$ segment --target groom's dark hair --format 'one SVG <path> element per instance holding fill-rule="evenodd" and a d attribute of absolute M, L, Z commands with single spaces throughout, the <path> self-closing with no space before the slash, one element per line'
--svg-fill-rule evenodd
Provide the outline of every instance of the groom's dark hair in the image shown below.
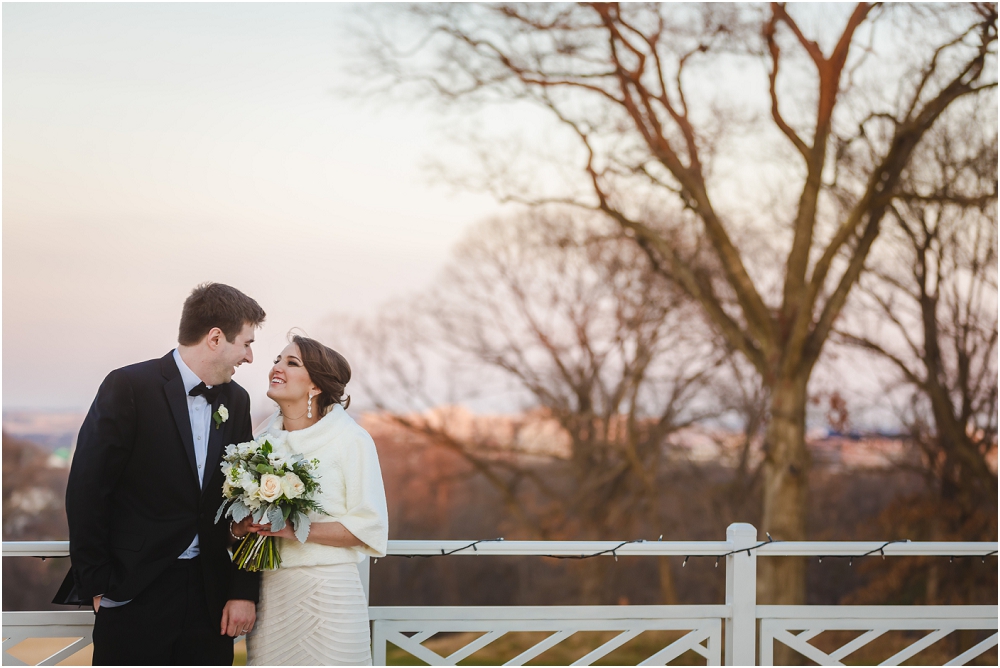
<path fill-rule="evenodd" d="M 198 285 L 184 302 L 180 323 L 178 339 L 179 344 L 188 346 L 197 344 L 214 327 L 220 328 L 229 343 L 233 342 L 245 325 L 250 324 L 257 328 L 265 321 L 266 314 L 256 301 L 233 287 L 224 284 L 208 282 Z"/>

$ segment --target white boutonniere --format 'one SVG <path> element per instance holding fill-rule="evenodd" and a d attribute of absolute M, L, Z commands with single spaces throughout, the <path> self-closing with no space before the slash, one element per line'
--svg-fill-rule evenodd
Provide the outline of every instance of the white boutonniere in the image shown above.
<path fill-rule="evenodd" d="M 212 417 L 215 423 L 216 429 L 218 429 L 221 425 L 223 423 L 227 421 L 229 417 L 229 413 L 227 409 L 224 404 L 220 404 L 217 410 L 213 413 Z"/>

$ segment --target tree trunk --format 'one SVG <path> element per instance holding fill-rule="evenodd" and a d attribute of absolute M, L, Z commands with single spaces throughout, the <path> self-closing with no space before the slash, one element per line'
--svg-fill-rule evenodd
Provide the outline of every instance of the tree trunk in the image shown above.
<path fill-rule="evenodd" d="M 579 575 L 581 584 L 580 591 L 580 605 L 607 605 L 609 600 L 607 581 L 607 567 L 608 557 L 601 556 L 590 559 L 586 559 L 579 561 L 577 571 Z"/>
<path fill-rule="evenodd" d="M 807 374 L 800 377 L 777 380 L 771 391 L 771 417 L 765 436 L 765 457 L 763 473 L 763 531 L 769 533 L 776 540 L 805 540 L 808 493 L 809 454 L 805 444 L 805 419 Z M 805 560 L 798 558 L 765 558 L 758 561 L 758 602 L 762 604 L 803 604 L 805 600 Z"/>
<path fill-rule="evenodd" d="M 659 556 L 657 560 L 661 598 L 661 604 L 668 605 L 672 605 L 677 604 L 677 597 L 670 561 L 670 557 L 664 556 Z"/>
<path fill-rule="evenodd" d="M 765 435 L 765 458 L 763 466 L 763 509 L 762 532 L 770 533 L 774 540 L 805 540 L 808 496 L 809 455 L 805 443 L 805 419 L 807 374 L 798 377 L 778 379 L 771 389 L 771 416 Z M 800 556 L 758 559 L 757 604 L 786 605 L 800 605 L 806 603 L 805 576 L 806 560 Z M 774 665 L 793 665 L 801 661 L 794 652 L 782 644 L 775 646 Z"/>

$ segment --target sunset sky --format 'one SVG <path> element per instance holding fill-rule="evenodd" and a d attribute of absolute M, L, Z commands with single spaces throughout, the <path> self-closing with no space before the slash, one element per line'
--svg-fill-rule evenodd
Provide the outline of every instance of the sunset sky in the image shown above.
<path fill-rule="evenodd" d="M 258 300 L 269 316 L 257 339 L 255 364 L 238 371 L 236 379 L 262 401 L 269 360 L 283 346 L 288 329 L 296 325 L 317 336 L 330 330 L 330 314 L 364 315 L 389 298 L 403 296 L 431 280 L 464 228 L 500 209 L 489 196 L 465 194 L 433 182 L 426 165 L 442 135 L 442 119 L 423 107 L 351 98 L 349 35 L 361 9 L 348 5 L 298 4 L 4 4 L 3 12 L 3 408 L 86 409 L 103 376 L 114 367 L 165 354 L 174 345 L 181 304 L 193 285 L 209 279 L 233 284 Z"/>
<path fill-rule="evenodd" d="M 494 136 L 519 136 L 527 144 L 558 155 L 561 169 L 576 171 L 575 153 L 560 144 L 550 119 L 511 105 L 480 115 L 445 114 L 435 105 L 358 93 L 361 34 L 386 16 L 405 39 L 409 24 L 396 20 L 397 5 L 136 3 L 78 4 L 28 3 L 3 5 L 3 409 L 85 411 L 105 374 L 116 367 L 166 354 L 174 345 L 181 305 L 194 285 L 209 280 L 232 284 L 257 299 L 269 316 L 254 345 L 256 361 L 234 377 L 251 392 L 257 413 L 272 406 L 264 396 L 269 364 L 295 326 L 337 348 L 338 316 L 365 316 L 428 285 L 444 265 L 455 242 L 476 223 L 505 211 L 491 195 L 473 192 L 441 178 L 437 165 L 460 174 L 471 154 L 455 149 L 470 128 Z M 745 159 L 716 161 L 713 178 L 722 182 L 715 205 L 748 225 L 749 242 L 775 233 L 744 214 L 774 206 L 766 181 L 779 182 L 788 167 L 763 137 L 741 136 Z M 725 63 L 700 82 L 747 107 L 769 108 L 764 63 Z M 797 8 L 803 23 L 826 44 L 844 19 L 844 5 L 811 5 Z M 857 384 L 862 395 L 878 391 L 869 374 L 845 373 L 842 359 L 816 371 L 816 383 Z M 540 173 L 524 170 L 515 176 L 544 183 Z"/>

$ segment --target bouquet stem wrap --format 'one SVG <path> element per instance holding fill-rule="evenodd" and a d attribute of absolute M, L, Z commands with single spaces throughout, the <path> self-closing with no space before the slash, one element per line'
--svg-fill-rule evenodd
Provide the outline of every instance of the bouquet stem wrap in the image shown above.
<path fill-rule="evenodd" d="M 251 442 L 227 446 L 221 466 L 227 477 L 222 490 L 224 498 L 216 517 L 216 523 L 224 517 L 239 522 L 250 516 L 256 524 L 269 524 L 271 532 L 282 531 L 287 524 L 291 524 L 295 538 L 304 543 L 308 536 L 311 524 L 308 512 L 326 513 L 315 500 L 315 496 L 321 489 L 313 472 L 320 462 L 291 453 L 282 443 L 275 447 L 266 435 Z M 252 572 L 277 569 L 281 563 L 280 552 L 276 538 L 251 532 L 240 541 L 233 554 L 233 560 L 240 569 Z"/>
<path fill-rule="evenodd" d="M 273 570 L 279 568 L 281 563 L 280 553 L 277 548 L 276 541 L 273 537 L 250 533 L 242 539 L 233 554 L 233 560 L 241 570 L 253 572 L 265 570 Z"/>

